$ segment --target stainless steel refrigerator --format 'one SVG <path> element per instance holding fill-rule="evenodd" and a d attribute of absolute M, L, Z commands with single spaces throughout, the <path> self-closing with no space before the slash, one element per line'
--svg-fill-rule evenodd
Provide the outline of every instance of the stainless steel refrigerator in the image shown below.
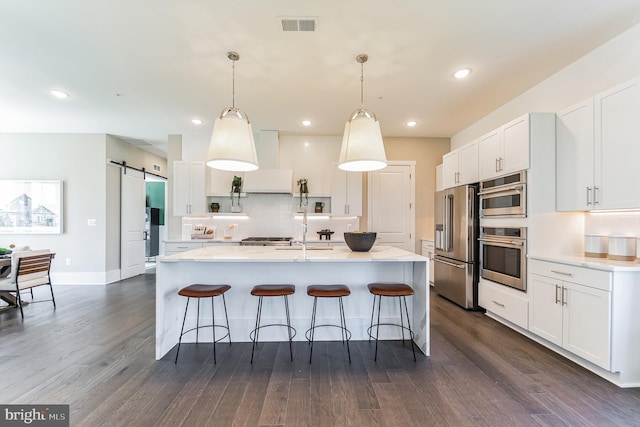
<path fill-rule="evenodd" d="M 435 247 L 434 270 L 434 290 L 440 295 L 467 309 L 478 309 L 478 302 L 479 258 L 478 235 L 479 231 L 478 200 L 478 185 L 465 185 L 437 192 L 435 196 Z"/>

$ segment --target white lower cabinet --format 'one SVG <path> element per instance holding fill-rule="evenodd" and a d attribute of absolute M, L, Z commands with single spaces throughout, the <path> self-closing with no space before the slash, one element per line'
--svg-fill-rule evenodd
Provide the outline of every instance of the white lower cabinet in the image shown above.
<path fill-rule="evenodd" d="M 534 260 L 530 260 L 528 285 L 529 303 L 529 331 L 550 342 L 557 345 L 574 354 L 607 370 L 611 369 L 611 294 L 611 273 L 566 265 Z"/>
<path fill-rule="evenodd" d="M 200 242 L 165 242 L 164 245 L 165 252 L 165 256 L 173 255 L 174 254 L 191 250 L 196 249 L 202 248 L 203 244 Z"/>
<path fill-rule="evenodd" d="M 488 313 L 494 314 L 505 320 L 527 330 L 528 312 L 528 303 L 527 294 L 521 291 L 489 281 L 481 279 L 478 288 L 478 302 L 479 306 L 486 309 Z"/>

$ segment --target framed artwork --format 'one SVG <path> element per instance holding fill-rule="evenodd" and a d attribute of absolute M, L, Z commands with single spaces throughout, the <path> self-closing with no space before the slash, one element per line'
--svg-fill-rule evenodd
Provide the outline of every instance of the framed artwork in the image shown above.
<path fill-rule="evenodd" d="M 63 181 L 57 180 L 0 180 L 0 234 L 61 234 L 63 230 Z"/>

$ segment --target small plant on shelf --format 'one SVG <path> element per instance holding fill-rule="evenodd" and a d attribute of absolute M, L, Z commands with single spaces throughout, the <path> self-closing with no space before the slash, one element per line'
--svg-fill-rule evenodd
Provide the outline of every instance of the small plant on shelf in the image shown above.
<path fill-rule="evenodd" d="M 308 206 L 308 196 L 309 192 L 308 187 L 308 182 L 306 178 L 302 178 L 297 181 L 297 183 L 299 190 L 300 197 L 299 204 L 299 211 L 302 211 L 304 207 Z"/>
<path fill-rule="evenodd" d="M 234 176 L 233 180 L 232 180 L 230 196 L 231 200 L 231 212 L 241 212 L 240 199 L 242 188 L 242 177 Z"/>

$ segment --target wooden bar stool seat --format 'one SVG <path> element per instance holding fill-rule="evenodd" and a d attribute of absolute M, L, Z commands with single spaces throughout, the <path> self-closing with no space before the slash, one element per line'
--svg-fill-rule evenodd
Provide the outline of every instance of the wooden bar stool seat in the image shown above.
<path fill-rule="evenodd" d="M 307 287 L 307 295 L 314 297 L 311 324 L 310 328 L 305 332 L 305 336 L 310 344 L 310 351 L 309 364 L 312 360 L 312 355 L 315 329 L 322 327 L 331 327 L 340 328 L 341 332 L 342 343 L 346 344 L 349 362 L 351 362 L 349 344 L 351 337 L 351 333 L 346 326 L 346 321 L 342 298 L 351 295 L 350 289 L 347 285 L 337 284 L 335 285 L 311 285 Z M 340 314 L 340 325 L 330 324 L 326 324 L 316 325 L 317 302 L 318 298 L 338 298 Z"/>
<path fill-rule="evenodd" d="M 186 297 L 187 301 L 176 356 L 174 363 L 177 363 L 182 337 L 186 334 L 194 330 L 196 331 L 196 345 L 198 342 L 198 331 L 202 328 L 211 327 L 213 336 L 214 364 L 217 363 L 216 356 L 216 343 L 228 337 L 231 345 L 230 330 L 226 305 L 225 294 L 232 287 L 226 284 L 215 285 L 201 284 L 193 284 L 179 290 L 178 295 Z M 199 325 L 200 302 L 201 298 L 211 298 L 212 318 L 212 324 L 208 325 Z M 184 331 L 189 304 L 191 298 L 197 298 L 197 308 L 196 327 Z M 214 297 L 222 296 L 226 323 L 226 326 L 215 323 Z M 226 334 L 216 340 L 216 328 L 222 328 L 226 330 Z"/>
<path fill-rule="evenodd" d="M 291 326 L 288 300 L 288 296 L 295 293 L 295 285 L 285 284 L 261 284 L 253 287 L 251 291 L 251 295 L 259 297 L 258 304 L 255 327 L 250 333 L 250 339 L 252 342 L 252 348 L 251 363 L 253 362 L 254 352 L 258 342 L 260 329 L 267 327 L 272 327 L 277 326 L 286 327 L 289 339 L 291 361 L 293 361 L 292 340 L 296 334 L 296 330 Z M 263 297 L 278 297 L 280 296 L 284 297 L 286 320 L 286 324 L 276 323 L 260 325 L 263 301 Z"/>
<path fill-rule="evenodd" d="M 375 357 L 374 358 L 377 362 L 377 355 L 379 332 L 380 326 L 389 326 L 400 327 L 402 331 L 402 340 L 404 346 L 405 336 L 404 331 L 408 330 L 414 361 L 416 361 L 414 342 L 415 335 L 411 328 L 406 298 L 407 296 L 411 296 L 415 293 L 409 285 L 402 283 L 371 283 L 367 285 L 370 293 L 374 295 L 370 328 L 367 329 L 367 334 L 376 341 Z M 400 324 L 392 323 L 380 323 L 380 309 L 382 297 L 397 297 L 399 301 L 400 313 Z M 377 323 L 373 324 L 374 315 L 376 307 L 376 298 L 378 298 L 378 308 Z M 403 301 L 407 320 L 407 327 L 404 326 L 402 306 Z M 376 327 L 376 336 L 372 336 L 372 329 Z"/>

